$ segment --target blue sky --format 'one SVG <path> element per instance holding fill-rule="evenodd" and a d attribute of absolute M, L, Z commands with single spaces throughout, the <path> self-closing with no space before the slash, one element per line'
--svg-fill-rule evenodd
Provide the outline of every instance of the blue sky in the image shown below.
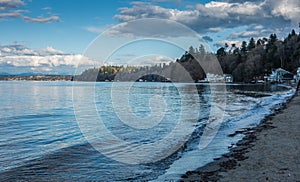
<path fill-rule="evenodd" d="M 147 38 L 152 36 L 153 32 L 151 22 L 135 29 L 133 24 L 131 28 L 125 23 L 135 21 L 145 18 L 153 18 L 180 23 L 194 31 L 206 40 L 205 44 L 214 51 L 227 42 L 228 44 L 235 43 L 239 44 L 244 40 L 249 40 L 252 36 L 256 39 L 263 37 L 268 37 L 270 33 L 275 33 L 280 37 L 286 36 L 293 27 L 297 31 L 300 14 L 300 0 L 255 0 L 251 1 L 233 0 L 217 0 L 213 1 L 205 0 L 173 0 L 122 1 L 105 0 L 101 1 L 97 0 L 53 0 L 49 1 L 41 0 L 0 0 L 0 72 L 18 73 L 27 72 L 35 72 L 60 74 L 65 73 L 73 73 L 79 61 L 92 41 L 96 39 L 104 30 L 108 30 L 107 34 L 116 36 L 120 39 L 124 38 L 129 42 L 136 39 L 136 37 Z M 181 46 L 193 45 L 197 47 L 200 42 L 188 42 L 189 38 L 183 39 L 179 32 L 174 33 L 174 26 L 165 26 L 163 32 L 173 32 L 180 42 L 185 42 Z M 137 44 L 135 48 L 125 49 L 118 54 L 130 55 L 137 51 L 141 44 Z M 85 59 L 79 63 L 88 66 L 95 66 L 99 60 L 91 60 Z M 182 49 L 171 50 L 172 45 L 168 51 L 173 53 L 172 60 L 182 54 Z M 111 40 L 106 39 L 99 48 L 104 50 Z M 160 46 L 148 40 L 149 47 Z M 168 35 L 163 34 L 158 38 L 165 39 Z M 125 26 L 114 26 L 120 24 L 121 22 Z M 136 57 L 141 55 L 137 53 Z"/>
<path fill-rule="evenodd" d="M 25 5 L 19 8 L 30 12 L 23 14 L 33 17 L 43 16 L 44 17 L 49 17 L 55 15 L 59 17 L 59 21 L 56 21 L 44 23 L 27 22 L 20 18 L 6 18 L 0 19 L 1 35 L 1 44 L 11 44 L 15 42 L 28 45 L 29 46 L 36 49 L 48 46 L 52 46 L 57 49 L 72 53 L 82 53 L 88 44 L 98 35 L 101 30 L 105 30 L 108 26 L 120 23 L 114 16 L 119 13 L 118 9 L 124 7 L 130 6 L 131 1 L 93 0 L 86 1 L 82 0 L 54 0 L 50 1 L 40 0 L 33 0 L 31 1 L 24 1 Z M 168 2 L 154 3 L 159 4 L 172 8 L 183 9 L 186 5 L 193 4 L 198 1 L 178 2 Z M 88 31 L 88 29 L 93 27 L 98 29 L 94 31 Z M 203 3 L 208 1 L 199 1 Z"/>

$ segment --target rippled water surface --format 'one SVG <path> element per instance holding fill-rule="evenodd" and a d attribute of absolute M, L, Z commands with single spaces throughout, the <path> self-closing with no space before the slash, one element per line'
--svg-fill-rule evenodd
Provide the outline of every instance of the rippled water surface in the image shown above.
<path fill-rule="evenodd" d="M 112 83 L 85 83 L 59 82 L 8 82 L 0 82 L 0 181 L 13 180 L 55 181 L 94 180 L 98 181 L 149 180 L 169 180 L 176 179 L 187 170 L 192 170 L 205 164 L 226 151 L 228 146 L 233 144 L 243 136 L 232 138 L 227 136 L 239 129 L 256 126 L 262 119 L 292 95 L 293 91 L 284 87 L 257 85 L 226 85 L 226 93 L 220 91 L 216 86 L 187 84 L 157 83 L 120 83 L 112 93 Z M 128 164 L 120 162 L 111 157 L 110 153 L 122 151 L 135 153 L 138 148 L 126 149 L 125 144 L 103 145 L 101 149 L 107 153 L 98 151 L 87 141 L 86 134 L 93 135 L 98 121 L 86 126 L 77 122 L 74 112 L 74 108 L 81 108 L 75 112 L 77 117 L 90 118 L 89 110 L 94 109 L 103 124 L 112 134 L 124 141 L 138 145 L 154 143 L 165 138 L 177 128 L 180 118 L 185 121 L 184 127 L 194 128 L 189 134 L 186 130 L 178 130 L 178 136 L 187 139 L 179 142 L 176 150 L 168 154 L 174 147 L 174 142 L 169 142 L 158 148 L 146 148 L 143 157 L 150 159 L 154 162 L 143 164 Z M 209 119 L 211 110 L 221 95 L 226 97 L 226 105 L 222 120 L 222 124 L 213 141 L 205 149 L 200 150 L 198 145 L 203 131 Z M 128 107 L 122 101 L 124 90 L 129 90 Z M 160 121 L 149 126 L 144 123 L 146 117 L 150 124 L 156 119 Z M 153 160 L 157 156 L 164 156 L 160 161 Z M 73 102 L 73 92 L 76 97 L 76 103 Z M 131 123 L 126 123 L 126 119 L 130 118 Z M 91 102 L 86 101 L 92 98 Z M 124 155 L 125 158 L 131 155 Z M 95 135 L 98 139 L 100 135 Z"/>

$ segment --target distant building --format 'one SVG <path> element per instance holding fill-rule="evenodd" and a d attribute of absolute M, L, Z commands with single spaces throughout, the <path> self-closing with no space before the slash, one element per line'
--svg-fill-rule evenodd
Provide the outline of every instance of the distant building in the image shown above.
<path fill-rule="evenodd" d="M 233 81 L 233 76 L 230 74 L 219 75 L 215 74 L 207 73 L 206 75 L 206 79 L 203 81 L 199 81 L 202 82 L 221 82 L 232 83 Z"/>
<path fill-rule="evenodd" d="M 209 82 L 224 82 L 224 77 L 220 75 L 208 73 L 206 75 L 206 79 L 205 80 Z"/>
<path fill-rule="evenodd" d="M 292 80 L 294 79 L 294 75 L 291 73 L 281 68 L 279 68 L 277 69 L 271 72 L 273 73 L 268 77 L 268 81 L 270 81 L 272 83 L 281 83 L 286 80 Z"/>
<path fill-rule="evenodd" d="M 224 74 L 224 79 L 226 83 L 232 83 L 233 81 L 233 76 L 230 74 Z"/>

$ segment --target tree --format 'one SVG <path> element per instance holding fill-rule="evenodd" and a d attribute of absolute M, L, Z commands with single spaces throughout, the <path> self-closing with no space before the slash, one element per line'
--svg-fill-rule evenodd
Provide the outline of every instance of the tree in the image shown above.
<path fill-rule="evenodd" d="M 246 41 L 243 41 L 242 44 L 241 49 L 241 53 L 244 55 L 246 55 L 247 51 L 247 45 Z"/>
<path fill-rule="evenodd" d="M 278 62 L 280 63 L 280 61 L 278 57 L 276 55 L 278 51 L 276 43 L 277 41 L 277 35 L 275 34 L 271 34 L 267 44 L 266 46 L 267 58 L 265 66 L 265 68 L 269 70 L 269 72 L 272 68 L 276 68 L 278 64 Z M 278 65 L 280 66 L 280 64 Z"/>
<path fill-rule="evenodd" d="M 191 47 L 190 45 L 189 49 L 189 53 L 193 55 L 195 54 L 195 50 L 192 45 Z"/>
<path fill-rule="evenodd" d="M 225 51 L 227 51 L 229 46 L 228 43 L 225 43 L 224 47 L 225 45 Z"/>
<path fill-rule="evenodd" d="M 199 51 L 200 55 L 204 55 L 206 51 L 205 52 L 205 47 L 201 44 L 199 47 Z"/>
<path fill-rule="evenodd" d="M 256 46 L 260 46 L 263 45 L 263 41 L 260 39 L 258 39 L 256 43 Z"/>
<path fill-rule="evenodd" d="M 254 38 L 251 38 L 250 40 L 247 48 L 248 50 L 249 51 L 255 48 L 255 42 Z"/>
<path fill-rule="evenodd" d="M 293 29 L 291 33 L 291 36 L 296 36 L 295 30 Z"/>
<path fill-rule="evenodd" d="M 232 54 L 234 54 L 238 53 L 238 50 L 235 43 L 231 44 L 231 50 Z"/>
<path fill-rule="evenodd" d="M 269 39 L 269 43 L 272 44 L 276 42 L 277 40 L 277 36 L 274 32 L 274 34 L 271 34 Z"/>
<path fill-rule="evenodd" d="M 225 48 L 223 47 L 221 47 L 221 48 L 217 50 L 217 56 L 219 57 L 227 55 L 226 54 Z"/>

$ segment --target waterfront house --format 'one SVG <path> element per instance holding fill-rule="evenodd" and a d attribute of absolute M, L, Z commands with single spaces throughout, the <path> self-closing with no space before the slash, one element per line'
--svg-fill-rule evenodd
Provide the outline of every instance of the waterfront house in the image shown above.
<path fill-rule="evenodd" d="M 268 81 L 272 83 L 281 83 L 287 80 L 292 80 L 294 79 L 294 75 L 291 73 L 281 68 L 279 68 L 277 69 L 272 71 L 272 74 L 268 77 Z"/>

